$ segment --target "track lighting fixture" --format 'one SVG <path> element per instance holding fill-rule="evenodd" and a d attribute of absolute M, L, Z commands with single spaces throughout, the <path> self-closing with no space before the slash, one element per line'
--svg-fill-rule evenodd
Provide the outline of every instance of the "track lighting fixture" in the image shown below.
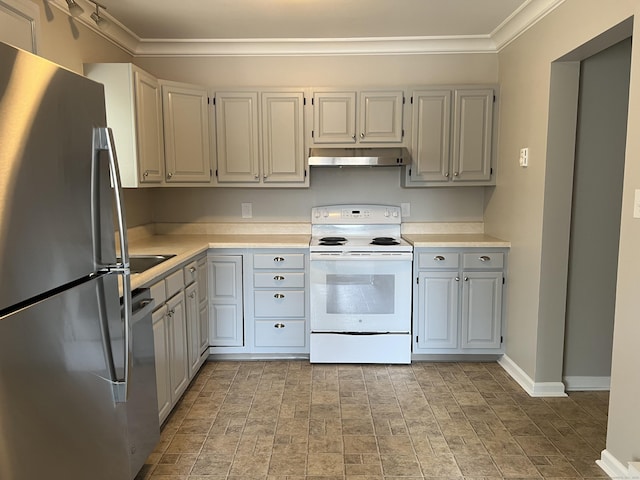
<path fill-rule="evenodd" d="M 81 15 L 84 11 L 76 2 L 75 0 L 66 0 L 70 14 L 75 17 Z"/>
<path fill-rule="evenodd" d="M 106 10 L 106 7 L 102 4 L 101 4 L 94 0 L 88 0 L 95 4 L 95 12 L 94 12 L 90 15 L 91 17 L 98 27 L 102 27 L 103 26 L 107 23 L 107 19 L 101 16 L 100 15 L 100 8 Z"/>

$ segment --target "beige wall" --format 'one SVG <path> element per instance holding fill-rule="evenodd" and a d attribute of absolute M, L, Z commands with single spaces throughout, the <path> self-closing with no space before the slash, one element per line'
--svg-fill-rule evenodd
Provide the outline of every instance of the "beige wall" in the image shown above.
<path fill-rule="evenodd" d="M 553 158 L 566 166 L 547 165 L 551 63 L 640 11 L 640 4 L 632 0 L 607 1 L 606 9 L 600 0 L 566 0 L 561 6 L 503 50 L 499 57 L 501 90 L 502 94 L 498 186 L 486 199 L 485 222 L 487 231 L 512 241 L 508 296 L 507 354 L 536 382 L 561 381 L 562 363 L 562 340 L 564 333 L 564 313 L 547 307 L 543 293 L 560 286 L 553 283 L 562 280 L 562 265 L 555 274 L 548 264 L 548 258 L 555 256 L 553 250 L 568 250 L 565 244 L 550 244 L 542 241 L 547 229 L 561 231 L 566 220 L 560 210 L 567 208 L 566 193 L 546 177 L 547 170 L 552 171 L 572 168 L 572 158 Z M 631 218 L 633 189 L 640 186 L 640 137 L 633 135 L 640 126 L 640 49 L 634 48 L 632 55 L 632 65 L 623 204 L 613 355 L 611 398 L 607 450 L 622 464 L 640 457 L 640 419 L 633 404 L 640 398 L 640 378 L 637 374 L 640 356 L 636 338 L 640 335 L 640 323 L 637 319 L 637 281 L 634 276 L 640 268 L 640 256 L 634 246 L 640 245 L 640 221 Z M 530 149 L 528 169 L 518 167 L 518 150 L 526 145 Z M 564 282 L 566 287 L 566 265 Z"/>

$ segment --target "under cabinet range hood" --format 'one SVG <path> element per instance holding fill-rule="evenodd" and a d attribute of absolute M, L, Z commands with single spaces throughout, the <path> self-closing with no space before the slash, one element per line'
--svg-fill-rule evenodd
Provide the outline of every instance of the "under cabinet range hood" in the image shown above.
<path fill-rule="evenodd" d="M 350 166 L 401 166 L 410 164 L 410 155 L 407 149 L 403 147 L 353 148 L 346 147 L 344 148 L 311 148 L 309 152 L 309 166 L 335 167 Z"/>

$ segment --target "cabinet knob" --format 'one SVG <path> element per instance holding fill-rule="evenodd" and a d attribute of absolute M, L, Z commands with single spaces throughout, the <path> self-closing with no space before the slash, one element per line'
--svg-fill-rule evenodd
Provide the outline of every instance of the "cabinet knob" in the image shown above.
<path fill-rule="evenodd" d="M 285 324 L 281 323 L 276 323 L 275 325 L 274 323 L 274 328 L 280 329 L 285 328 Z"/>
<path fill-rule="evenodd" d="M 263 176 L 263 180 L 264 178 L 266 180 L 268 177 L 265 173 Z"/>
<path fill-rule="evenodd" d="M 172 309 L 168 311 L 168 315 L 169 317 L 173 317 L 174 313 L 175 315 L 175 311 L 176 310 Z"/>
<path fill-rule="evenodd" d="M 254 174 L 254 177 L 257 181 L 259 178 L 259 174 Z"/>
<path fill-rule="evenodd" d="M 434 257 L 434 260 L 439 262 L 440 261 L 444 261 L 445 259 L 445 257 L 440 255 L 438 255 Z"/>
<path fill-rule="evenodd" d="M 149 176 L 149 171 L 147 171 L 149 170 L 145 171 L 144 170 L 143 177 L 145 177 L 145 178 Z"/>
<path fill-rule="evenodd" d="M 456 176 L 456 177 L 460 174 L 458 172 L 454 172 L 454 176 Z"/>
<path fill-rule="evenodd" d="M 486 262 L 491 260 L 492 259 L 488 256 L 482 255 L 484 256 L 479 257 L 479 260 L 482 262 Z"/>
<path fill-rule="evenodd" d="M 189 273 L 193 273 L 192 274 L 196 272 L 196 268 L 194 267 L 190 267 L 189 271 L 191 272 Z"/>
<path fill-rule="evenodd" d="M 272 260 L 275 262 L 282 262 L 286 260 L 282 257 L 276 257 Z"/>
<path fill-rule="evenodd" d="M 278 299 L 282 299 L 286 296 L 285 295 L 280 293 L 276 293 L 275 295 L 274 293 L 274 298 Z"/>
<path fill-rule="evenodd" d="M 193 299 L 193 297 L 194 299 L 196 295 L 195 292 L 193 292 L 188 296 Z"/>
<path fill-rule="evenodd" d="M 466 277 L 465 275 L 464 279 L 465 283 L 467 281 L 469 281 L 469 277 Z"/>
<path fill-rule="evenodd" d="M 173 177 L 173 173 L 172 172 L 168 172 L 167 174 L 167 178 L 170 179 Z"/>
<path fill-rule="evenodd" d="M 352 137 L 352 138 L 355 142 L 356 139 L 356 137 L 355 133 Z"/>
<path fill-rule="evenodd" d="M 455 281 L 458 282 L 460 281 L 460 278 L 459 277 L 455 277 Z"/>
<path fill-rule="evenodd" d="M 283 276 L 276 275 L 273 279 L 277 281 L 282 281 L 286 278 Z"/>
<path fill-rule="evenodd" d="M 362 139 L 366 138 L 365 137 L 365 136 L 364 132 L 361 132 L 360 137 Z"/>
<path fill-rule="evenodd" d="M 446 177 L 449 177 L 449 172 L 447 172 L 443 175 Z"/>

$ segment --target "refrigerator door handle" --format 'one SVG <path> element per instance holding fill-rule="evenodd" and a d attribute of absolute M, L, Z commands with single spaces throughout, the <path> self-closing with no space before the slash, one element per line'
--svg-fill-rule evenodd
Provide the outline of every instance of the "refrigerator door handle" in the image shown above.
<path fill-rule="evenodd" d="M 114 196 L 120 244 L 120 252 L 123 264 L 109 270 L 122 274 L 122 284 L 123 288 L 122 295 L 123 305 L 124 339 L 125 346 L 124 351 L 124 381 L 114 383 L 114 391 L 117 401 L 127 401 L 129 394 L 128 388 L 131 371 L 132 351 L 132 306 L 128 243 L 124 210 L 123 190 L 121 184 L 113 133 L 110 128 L 94 128 L 95 144 L 98 149 L 107 151 L 109 159 L 109 169 L 114 189 Z"/>

